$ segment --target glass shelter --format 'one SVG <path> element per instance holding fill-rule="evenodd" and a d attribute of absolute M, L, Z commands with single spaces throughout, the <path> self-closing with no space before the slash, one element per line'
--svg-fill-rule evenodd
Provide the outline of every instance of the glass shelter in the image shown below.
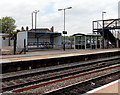
<path fill-rule="evenodd" d="M 100 48 L 101 38 L 101 36 L 97 34 L 84 34 L 78 33 L 73 35 L 74 37 L 74 49 L 95 49 Z"/>

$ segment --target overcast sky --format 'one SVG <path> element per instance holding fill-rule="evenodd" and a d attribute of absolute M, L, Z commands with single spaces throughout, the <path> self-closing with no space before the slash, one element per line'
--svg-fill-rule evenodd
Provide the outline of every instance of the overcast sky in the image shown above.
<path fill-rule="evenodd" d="M 92 31 L 92 21 L 94 20 L 98 20 L 102 19 L 102 11 L 108 12 L 104 15 L 104 19 L 108 19 L 113 18 L 111 19 L 118 18 L 118 3 L 120 0 L 1 0 L 0 5 L 0 18 L 7 16 L 9 16 L 13 17 L 16 21 L 17 29 L 21 29 L 22 26 L 26 27 L 28 25 L 31 30 L 31 13 L 35 10 L 40 10 L 40 11 L 37 15 L 37 28 L 48 28 L 50 29 L 53 25 L 55 30 L 56 31 L 60 32 L 63 31 L 63 11 L 58 11 L 59 8 L 63 8 L 72 7 L 72 9 L 66 10 L 66 30 L 68 31 L 68 35 L 71 35 L 75 33 L 91 33 Z"/>

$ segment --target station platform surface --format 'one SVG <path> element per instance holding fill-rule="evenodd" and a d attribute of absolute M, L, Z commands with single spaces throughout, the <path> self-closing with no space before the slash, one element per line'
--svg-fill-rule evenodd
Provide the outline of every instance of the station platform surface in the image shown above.
<path fill-rule="evenodd" d="M 78 49 L 80 50 L 74 49 L 66 49 L 65 51 L 61 50 L 42 50 L 34 52 L 26 52 L 26 54 L 14 55 L 1 55 L 0 58 L 0 63 L 4 63 L 8 62 L 19 61 L 31 60 L 40 59 L 53 58 L 62 57 L 71 56 L 82 55 L 93 54 L 100 53 L 111 52 L 120 51 L 120 48 L 115 48 L 113 49 L 89 49 L 85 50 L 84 48 L 84 50 Z"/>
<path fill-rule="evenodd" d="M 113 95 L 116 93 L 116 94 L 120 95 L 120 80 L 115 80 L 117 81 L 112 82 L 101 87 L 95 89 L 91 91 L 87 92 L 88 93 L 91 95 L 92 95 L 93 92 L 93 95 L 95 95 L 95 93 L 111 93 L 109 94 L 115 93 Z"/>

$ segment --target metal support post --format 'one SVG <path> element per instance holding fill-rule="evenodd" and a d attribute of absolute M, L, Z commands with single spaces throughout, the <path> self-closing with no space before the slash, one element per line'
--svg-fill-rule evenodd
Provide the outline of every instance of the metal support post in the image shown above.
<path fill-rule="evenodd" d="M 26 54 L 26 39 L 24 39 L 24 54 Z"/>
<path fill-rule="evenodd" d="M 102 49 L 104 49 L 104 21 L 103 19 L 103 23 L 102 32 Z"/>
<path fill-rule="evenodd" d="M 37 36 L 37 47 L 39 47 L 39 38 Z"/>
<path fill-rule="evenodd" d="M 33 28 L 33 12 L 32 14 L 32 30 Z"/>
<path fill-rule="evenodd" d="M 64 10 L 64 32 L 65 30 L 65 8 Z M 63 49 L 65 52 L 65 33 L 64 36 L 64 40 Z"/>
<path fill-rule="evenodd" d="M 36 25 L 37 21 L 36 23 L 37 19 L 37 13 L 35 13 L 35 32 L 36 30 Z"/>
<path fill-rule="evenodd" d="M 16 53 L 16 44 L 17 38 L 17 34 L 14 34 L 14 56 Z"/>

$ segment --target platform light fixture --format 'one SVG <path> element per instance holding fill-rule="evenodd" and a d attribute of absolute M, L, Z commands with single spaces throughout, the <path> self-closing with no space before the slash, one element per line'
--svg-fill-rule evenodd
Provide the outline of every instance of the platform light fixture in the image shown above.
<path fill-rule="evenodd" d="M 35 13 L 35 29 L 36 31 L 37 19 L 37 14 L 39 11 L 40 10 L 36 10 L 32 12 L 32 30 L 33 28 L 33 13 Z"/>
<path fill-rule="evenodd" d="M 65 52 L 65 34 L 67 34 L 67 31 L 65 31 L 65 10 L 70 9 L 73 7 L 66 7 L 68 8 L 58 9 L 58 11 L 62 11 L 63 9 L 64 13 L 64 32 L 63 30 L 64 38 L 63 49 Z"/>
<path fill-rule="evenodd" d="M 102 14 L 102 20 L 104 20 L 104 14 L 107 13 L 103 11 Z"/>

